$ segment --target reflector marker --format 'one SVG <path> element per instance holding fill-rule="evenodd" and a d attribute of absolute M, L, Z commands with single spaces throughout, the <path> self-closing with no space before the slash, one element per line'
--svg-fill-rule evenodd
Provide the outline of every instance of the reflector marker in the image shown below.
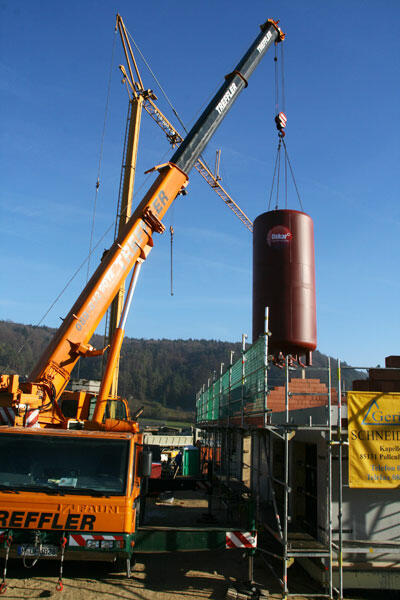
<path fill-rule="evenodd" d="M 123 535 L 102 535 L 86 534 L 82 535 L 78 534 L 70 534 L 69 537 L 69 546 L 72 547 L 72 546 L 79 547 L 85 546 L 88 540 L 103 541 L 111 540 L 112 541 L 124 541 Z"/>
<path fill-rule="evenodd" d="M 234 531 L 236 532 L 226 532 L 226 549 L 241 548 L 257 548 L 257 533 Z"/>
<path fill-rule="evenodd" d="M 38 427 L 39 411 L 38 409 L 32 409 L 27 412 L 25 416 L 24 425 L 26 427 Z"/>

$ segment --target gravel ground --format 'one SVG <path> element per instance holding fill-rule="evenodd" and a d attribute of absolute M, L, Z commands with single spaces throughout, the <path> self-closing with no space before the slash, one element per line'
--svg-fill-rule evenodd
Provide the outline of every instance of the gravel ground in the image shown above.
<path fill-rule="evenodd" d="M 64 588 L 62 592 L 56 592 L 58 563 L 41 561 L 30 570 L 24 569 L 20 561 L 10 561 L 8 572 L 8 588 L 4 598 L 13 599 L 21 599 L 51 597 L 59 597 L 63 600 L 97 600 L 133 598 L 143 600 L 183 600 L 224 599 L 228 588 L 232 588 L 234 584 L 246 578 L 247 564 L 239 551 L 223 551 L 211 553 L 186 553 L 162 555 L 143 555 L 139 557 L 130 579 L 126 579 L 122 573 L 112 573 L 110 565 L 97 563 L 86 563 L 66 562 L 64 570 Z M 271 598 L 280 599 L 279 586 L 272 576 L 268 574 L 262 566 L 255 564 L 255 579 L 263 582 L 265 588 L 271 592 Z M 314 591 L 316 586 L 303 584 L 308 591 Z"/>
<path fill-rule="evenodd" d="M 64 588 L 61 593 L 55 590 L 58 577 L 58 563 L 41 561 L 30 570 L 25 569 L 20 561 L 10 561 L 8 572 L 8 589 L 3 599 L 27 599 L 51 597 L 67 600 L 118 600 L 127 599 L 150 600 L 202 600 L 206 599 L 221 600 L 225 598 L 227 590 L 247 577 L 247 561 L 243 560 L 240 551 L 222 551 L 211 553 L 187 553 L 160 555 L 143 555 L 138 558 L 130 580 L 121 573 L 113 573 L 111 566 L 105 563 L 66 562 L 64 570 Z M 262 562 L 256 561 L 255 568 L 255 579 L 262 584 L 264 589 L 269 591 L 269 598 L 276 600 L 282 599 L 279 584 Z M 316 593 L 319 589 L 300 568 L 292 567 L 289 572 L 294 589 L 307 593 Z M 382 597 L 382 591 L 374 593 L 348 595 L 347 599 L 376 600 Z M 302 600 L 303 596 L 299 595 L 297 600 Z M 389 600 L 389 595 L 385 593 L 386 600 Z"/>

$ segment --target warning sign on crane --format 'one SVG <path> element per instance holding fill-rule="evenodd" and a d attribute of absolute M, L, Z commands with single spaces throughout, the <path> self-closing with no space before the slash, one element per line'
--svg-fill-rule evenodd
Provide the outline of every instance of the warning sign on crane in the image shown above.
<path fill-rule="evenodd" d="M 347 393 L 348 409 L 349 467 L 349 486 L 356 488 L 400 488 L 400 393 L 352 392 Z"/>

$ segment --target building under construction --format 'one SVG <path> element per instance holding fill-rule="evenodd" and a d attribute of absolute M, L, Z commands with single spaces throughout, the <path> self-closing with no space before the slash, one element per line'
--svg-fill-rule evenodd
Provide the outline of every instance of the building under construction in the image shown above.
<path fill-rule="evenodd" d="M 280 580 L 285 598 L 291 596 L 290 567 L 296 560 L 325 587 L 324 595 L 318 597 L 343 598 L 344 588 L 399 590 L 400 586 L 399 554 L 400 550 L 399 500 L 396 489 L 362 489 L 349 487 L 347 394 L 343 391 L 342 376 L 345 368 L 338 363 L 333 375 L 329 359 L 325 371 L 326 384 L 312 377 L 313 368 L 294 367 L 286 357 L 284 384 L 278 387 L 269 386 L 268 379 L 271 368 L 268 345 L 270 335 L 263 335 L 247 351 L 243 345 L 242 357 L 197 393 L 197 424 L 203 428 L 207 451 L 202 454 L 208 459 L 219 486 L 236 489 L 240 486 L 244 495 L 251 496 L 256 508 L 256 521 L 259 532 L 258 553 Z M 386 369 L 370 369 L 368 379 L 355 381 L 353 387 L 358 390 L 372 390 L 376 396 L 383 397 L 382 392 L 400 392 L 400 357 L 388 357 Z"/>

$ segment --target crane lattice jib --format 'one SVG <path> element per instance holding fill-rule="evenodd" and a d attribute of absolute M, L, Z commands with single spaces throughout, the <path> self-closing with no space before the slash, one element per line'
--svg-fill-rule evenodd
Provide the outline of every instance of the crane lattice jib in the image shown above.
<path fill-rule="evenodd" d="M 251 233 L 253 230 L 253 223 L 235 202 L 226 190 L 225 190 L 216 177 L 202 161 L 198 159 L 194 166 L 199 173 L 210 186 L 215 191 L 228 207 L 241 221 L 248 229 Z M 143 107 L 156 123 L 164 132 L 173 147 L 177 146 L 183 142 L 183 138 L 176 130 L 150 98 L 144 101 Z"/>

